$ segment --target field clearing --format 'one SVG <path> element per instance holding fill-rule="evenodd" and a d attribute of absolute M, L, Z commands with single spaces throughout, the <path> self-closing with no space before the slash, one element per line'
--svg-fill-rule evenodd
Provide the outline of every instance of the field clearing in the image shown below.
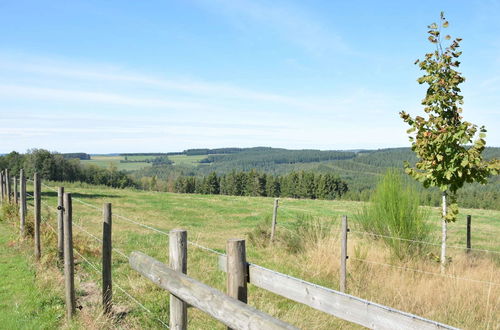
<path fill-rule="evenodd" d="M 155 158 L 157 156 L 127 156 L 127 160 L 136 161 L 144 161 L 144 162 L 125 163 L 121 163 L 120 160 L 125 160 L 125 156 L 110 156 L 101 155 L 97 156 L 91 156 L 91 160 L 82 160 L 81 162 L 82 164 L 93 165 L 98 166 L 104 168 L 108 168 L 112 165 L 116 166 L 118 170 L 133 171 L 143 169 L 152 166 L 152 163 L 148 163 L 144 160 Z M 195 166 L 198 165 L 200 160 L 206 158 L 206 155 L 196 155 L 192 156 L 182 155 L 167 156 L 175 165 Z"/>
<path fill-rule="evenodd" d="M 121 163 L 120 160 L 125 160 L 125 156 L 91 156 L 91 160 L 82 160 L 81 162 L 82 164 L 98 166 L 104 168 L 108 168 L 112 165 L 116 166 L 118 170 L 130 171 L 139 170 L 145 168 L 153 166 L 151 163 L 142 162 L 132 163 Z M 143 160 L 151 158 L 154 158 L 154 156 L 128 156 L 127 159 L 130 160 Z"/>
<path fill-rule="evenodd" d="M 198 165 L 199 161 L 203 159 L 207 158 L 207 155 L 195 155 L 191 156 L 185 155 L 172 155 L 167 157 L 175 164 L 173 165 L 190 165 L 194 166 Z"/>
<path fill-rule="evenodd" d="M 270 223 L 273 198 L 171 194 L 80 185 L 64 184 L 66 191 L 74 193 L 73 214 L 75 223 L 96 236 L 100 236 L 102 203 L 113 202 L 113 223 L 114 247 L 128 254 L 136 249 L 167 263 L 168 237 L 126 221 L 115 215 L 121 215 L 167 232 L 174 228 L 187 229 L 190 241 L 224 252 L 227 238 L 245 238 L 247 233 L 263 222 Z M 391 257 L 383 243 L 353 232 L 349 235 L 348 292 L 354 295 L 438 321 L 465 328 L 499 328 L 500 320 L 494 311 L 500 308 L 500 286 L 402 270 L 391 266 L 414 268 L 433 273 L 439 273 L 439 265 L 426 258 L 401 262 Z M 281 199 L 278 218 L 278 233 L 286 233 L 298 219 L 315 219 L 334 224 L 329 238 L 308 243 L 303 253 L 291 253 L 284 245 L 277 243 L 274 247 L 255 245 L 247 240 L 247 257 L 250 262 L 338 290 L 338 264 L 340 249 L 337 229 L 342 215 L 348 215 L 353 230 L 357 229 L 354 216 L 363 204 L 359 202 Z M 249 285 L 249 303 L 257 308 L 302 328 L 326 329 L 358 327 Z M 500 211 L 472 210 L 461 210 L 458 222 L 449 226 L 449 246 L 465 247 L 465 214 L 472 214 L 472 248 L 493 250 L 499 252 Z M 114 280 L 135 295 L 156 315 L 166 321 L 168 295 L 131 271 L 125 259 L 116 253 L 113 268 Z M 500 254 L 476 252 L 467 257 L 463 248 L 448 248 L 452 261 L 447 274 L 453 277 L 466 278 L 477 281 L 494 282 L 500 266 Z M 189 245 L 188 274 L 223 291 L 225 290 L 225 274 L 217 270 L 217 255 Z M 193 328 L 224 328 L 219 323 L 191 308 L 188 325 Z M 127 321 L 145 327 L 160 327 L 156 321 L 131 303 L 134 308 Z M 88 239 L 87 257 L 97 262 L 99 243 Z M 437 245 L 439 237 L 439 209 L 432 209 L 431 221 L 435 224 L 434 238 Z M 43 202 L 56 207 L 56 193 L 43 188 Z M 43 215 L 55 225 L 55 212 L 52 207 L 43 206 Z M 99 276 L 82 263 L 83 268 L 99 282 Z M 78 203 L 77 198 L 98 208 L 97 209 Z M 126 303 L 126 298 L 117 293 L 118 299 Z M 75 228 L 76 235 L 85 236 L 79 229 Z M 438 253 L 438 246 L 434 246 L 431 252 Z M 54 188 L 58 183 L 47 183 Z"/>

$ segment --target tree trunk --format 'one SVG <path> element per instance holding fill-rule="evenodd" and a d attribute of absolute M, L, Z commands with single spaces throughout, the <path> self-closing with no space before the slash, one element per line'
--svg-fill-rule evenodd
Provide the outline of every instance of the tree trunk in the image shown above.
<path fill-rule="evenodd" d="M 444 273 L 446 264 L 446 251 L 447 229 L 447 224 L 446 220 L 447 210 L 447 193 L 445 190 L 442 195 L 442 236 L 441 251 L 441 255 L 440 259 L 441 263 L 441 273 Z"/>

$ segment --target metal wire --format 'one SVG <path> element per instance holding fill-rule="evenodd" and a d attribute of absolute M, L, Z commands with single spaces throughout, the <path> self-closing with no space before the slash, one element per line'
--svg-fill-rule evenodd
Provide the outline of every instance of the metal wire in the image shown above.
<path fill-rule="evenodd" d="M 187 242 L 187 243 L 200 249 L 216 254 L 220 256 L 224 256 L 225 254 L 222 253 L 210 248 L 206 247 L 194 242 L 190 241 Z"/>
<path fill-rule="evenodd" d="M 441 244 L 439 243 L 434 243 L 432 242 L 415 240 L 396 237 L 378 234 L 367 232 L 362 231 L 350 230 L 351 233 L 357 233 L 365 235 L 369 235 L 377 237 L 388 238 L 398 240 L 411 242 L 424 244 L 437 246 L 441 246 Z M 500 252 L 498 251 L 487 250 L 485 249 L 480 249 L 470 248 L 470 250 L 491 253 L 500 254 Z M 447 248 L 463 249 L 467 249 L 466 248 L 458 246 L 448 245 L 447 244 Z"/>
<path fill-rule="evenodd" d="M 124 289 L 117 284 L 113 282 L 113 287 L 115 287 L 121 291 L 123 293 L 130 299 L 138 305 L 144 310 L 153 315 L 154 315 L 153 312 L 146 307 L 134 297 Z M 89 264 L 96 273 L 100 274 L 102 272 L 98 268 L 74 248 L 74 252 L 80 257 L 88 264 Z M 167 328 L 169 328 L 169 326 L 164 322 L 158 318 L 155 319 L 158 321 Z"/>

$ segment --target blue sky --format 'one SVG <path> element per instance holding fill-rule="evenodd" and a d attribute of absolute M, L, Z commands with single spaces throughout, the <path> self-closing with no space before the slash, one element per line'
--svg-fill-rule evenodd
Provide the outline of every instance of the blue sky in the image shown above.
<path fill-rule="evenodd" d="M 0 153 L 37 147 L 64 152 L 80 151 L 92 153 L 174 151 L 197 147 L 266 146 L 291 148 L 338 149 L 376 148 L 408 146 L 406 127 L 397 113 L 403 109 L 413 115 L 422 112 L 420 102 L 426 90 L 415 81 L 421 74 L 413 62 L 433 49 L 426 36 L 426 26 L 439 18 L 442 9 L 450 22 L 449 34 L 463 38 L 462 71 L 467 79 L 463 87 L 465 119 L 488 128 L 487 144 L 500 147 L 500 1 L 266 1 L 254 0 L 112 1 L 0 1 Z"/>

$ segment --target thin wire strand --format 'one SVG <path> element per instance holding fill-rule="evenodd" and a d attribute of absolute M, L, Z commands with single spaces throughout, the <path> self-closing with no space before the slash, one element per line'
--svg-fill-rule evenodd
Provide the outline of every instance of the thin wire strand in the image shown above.
<path fill-rule="evenodd" d="M 424 244 L 437 246 L 441 246 L 441 244 L 439 243 L 434 243 L 432 242 L 415 240 L 396 237 L 378 234 L 367 232 L 362 231 L 350 230 L 351 233 L 356 233 L 365 235 L 369 235 L 378 237 L 394 239 L 398 240 Z M 472 248 L 469 250 L 478 251 L 499 254 L 500 254 L 500 252 L 491 250 L 481 249 Z M 461 247 L 459 246 L 447 245 L 447 248 L 463 249 L 467 249 L 468 248 Z"/>
<path fill-rule="evenodd" d="M 114 213 L 113 215 L 116 217 L 137 225 L 142 227 L 159 233 L 164 235 L 169 236 L 169 233 L 166 232 L 151 226 L 139 222 L 126 217 L 119 214 Z M 206 247 L 194 242 L 188 240 L 188 244 L 190 244 L 198 248 L 214 253 L 218 255 L 225 255 L 213 249 Z M 83 204 L 93 208 L 98 210 L 98 208 L 93 205 L 89 204 L 78 199 L 74 198 L 74 199 Z"/>
<path fill-rule="evenodd" d="M 78 229 L 82 231 L 86 234 L 91 237 L 95 240 L 101 243 L 103 242 L 102 239 L 101 239 L 89 232 L 81 226 L 76 223 L 74 223 L 72 224 L 78 228 Z M 113 251 L 117 253 L 123 257 L 128 260 L 128 256 L 125 253 L 118 249 L 114 248 L 112 248 Z"/>
<path fill-rule="evenodd" d="M 361 259 L 353 257 L 348 258 L 354 260 L 355 260 L 367 263 L 391 267 L 407 271 L 411 271 L 430 275 L 446 277 L 455 279 L 481 283 L 486 284 L 500 286 L 500 283 L 491 282 L 487 281 L 471 279 L 469 278 L 459 277 L 447 274 L 442 274 L 433 272 L 425 271 L 418 269 L 410 268 L 408 267 L 398 266 L 390 264 L 378 262 L 366 260 Z"/>
<path fill-rule="evenodd" d="M 143 309 L 149 313 L 153 315 L 154 315 L 153 312 L 146 307 L 134 297 L 116 283 L 113 283 L 113 287 L 117 288 L 129 298 Z M 100 274 L 101 270 L 100 270 L 92 263 L 74 248 L 74 252 L 80 257 L 88 264 L 89 264 L 96 273 Z M 158 318 L 156 318 L 158 321 L 166 327 L 169 328 L 169 326 L 164 322 Z"/>
<path fill-rule="evenodd" d="M 114 286 L 127 296 L 127 297 L 133 301 L 143 309 L 149 313 L 153 315 L 154 315 L 153 312 L 146 307 L 135 298 L 117 284 L 114 284 Z M 167 328 L 171 328 L 167 324 L 160 319 L 158 318 L 155 319 Z"/>
<path fill-rule="evenodd" d="M 124 216 L 117 214 L 113 214 L 117 217 L 122 219 L 140 226 L 154 231 L 160 233 L 164 235 L 168 236 L 170 235 L 166 232 L 150 226 L 136 221 L 128 218 Z"/>
<path fill-rule="evenodd" d="M 220 256 L 224 256 L 225 254 L 222 253 L 210 248 L 206 247 L 194 242 L 190 241 L 188 241 L 188 245 L 189 244 L 200 249 L 216 254 Z"/>
<path fill-rule="evenodd" d="M 41 185 L 55 192 L 58 192 L 58 190 L 53 187 L 47 185 L 42 182 L 41 181 Z"/>
<path fill-rule="evenodd" d="M 350 230 L 351 233 L 357 233 L 365 235 L 369 235 L 399 240 L 438 246 L 441 244 L 431 242 L 400 238 L 391 236 L 383 235 L 361 231 L 354 230 Z M 169 234 L 166 232 L 145 224 L 139 222 L 118 214 L 113 214 L 117 217 L 140 226 L 168 236 Z M 97 210 L 101 210 L 99 208 L 80 199 L 73 197 L 74 200 L 82 204 Z M 188 241 L 188 243 L 211 252 L 220 253 L 216 251 L 207 247 L 202 246 L 196 243 Z M 491 250 L 471 248 L 470 250 L 484 252 L 489 253 L 500 254 L 500 252 Z M 457 249 L 464 249 L 464 247 L 449 245 L 446 247 Z M 54 191 L 58 191 L 56 189 L 47 185 L 42 182 L 42 185 Z M 284 226 L 277 224 L 280 227 L 285 229 L 289 231 L 293 234 L 295 234 L 292 230 Z"/>

